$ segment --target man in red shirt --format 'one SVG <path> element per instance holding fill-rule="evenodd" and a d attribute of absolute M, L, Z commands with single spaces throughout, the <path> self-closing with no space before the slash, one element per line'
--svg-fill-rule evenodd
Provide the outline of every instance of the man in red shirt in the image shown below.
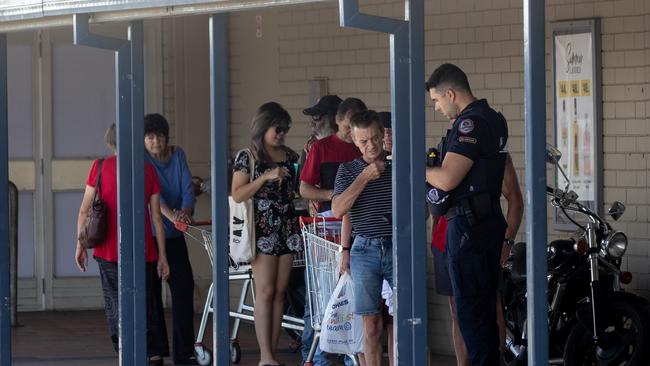
<path fill-rule="evenodd" d="M 452 323 L 452 337 L 458 366 L 467 366 L 471 364 L 465 343 L 460 331 L 455 310 L 455 305 L 450 276 L 447 264 L 445 245 L 447 226 L 447 221 L 444 216 L 433 218 L 432 237 L 432 251 L 434 255 L 434 264 L 436 291 L 439 295 L 448 296 Z M 502 195 L 508 203 L 507 216 L 507 226 L 501 256 L 502 266 L 509 257 L 511 247 L 523 217 L 523 199 L 519 185 L 518 177 L 509 154 L 508 154 L 502 186 Z M 497 320 L 499 328 L 500 342 L 500 349 L 503 353 L 505 338 L 505 327 L 500 295 L 497 293 Z"/>
<path fill-rule="evenodd" d="M 338 107 L 342 101 L 342 99 L 336 95 L 324 95 L 314 105 L 303 110 L 303 114 L 311 117 L 310 125 L 311 129 L 310 137 L 303 147 L 300 158 L 300 166 L 304 165 L 307 156 L 314 142 L 334 134 L 337 130 L 337 126 L 335 121 L 335 117 Z"/>
<path fill-rule="evenodd" d="M 300 176 L 300 193 L 303 198 L 313 201 L 320 202 L 318 212 L 330 211 L 335 178 L 340 164 L 360 157 L 361 153 L 352 141 L 350 130 L 350 119 L 353 114 L 367 109 L 365 104 L 358 98 L 347 98 L 337 107 L 336 122 L 338 129 L 336 133 L 316 141 L 312 145 L 306 160 Z"/>

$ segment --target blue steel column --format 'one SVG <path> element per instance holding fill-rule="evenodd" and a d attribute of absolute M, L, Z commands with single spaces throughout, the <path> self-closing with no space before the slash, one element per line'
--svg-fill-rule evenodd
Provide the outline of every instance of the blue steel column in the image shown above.
<path fill-rule="evenodd" d="M 130 142 L 132 154 L 130 163 L 132 168 L 131 194 L 133 198 L 132 214 L 133 222 L 132 250 L 133 264 L 131 268 L 122 268 L 131 272 L 134 291 L 134 295 L 131 299 L 133 308 L 133 320 L 136 325 L 138 321 L 146 323 L 147 316 L 146 301 L 146 283 L 145 264 L 145 227 L 144 223 L 146 206 L 142 204 L 145 200 L 144 185 L 145 180 L 144 169 L 137 167 L 143 167 L 144 161 L 144 63 L 143 36 L 143 21 L 134 21 L 130 23 L 128 36 L 130 49 L 131 113 L 131 122 L 132 138 Z M 134 357 L 134 362 L 141 361 L 141 357 L 146 357 L 147 342 L 146 333 L 146 325 L 134 326 L 133 345 L 134 349 L 139 350 L 140 354 Z"/>
<path fill-rule="evenodd" d="M 527 265 L 527 295 L 528 342 L 529 348 L 528 365 L 546 365 L 548 361 L 548 332 L 546 284 L 547 265 L 546 260 L 547 228 L 546 189 L 545 145 L 546 129 L 545 39 L 545 0 L 524 0 L 524 30 L 525 96 L 524 100 L 525 114 L 526 186 L 526 201 Z"/>
<path fill-rule="evenodd" d="M 0 34 L 0 224 L 0 259 L 0 366 L 11 366 L 11 319 L 10 272 L 10 257 L 9 224 L 8 163 L 8 123 L 7 80 L 7 45 L 6 34 Z"/>
<path fill-rule="evenodd" d="M 132 96 L 131 84 L 129 79 L 131 58 L 129 45 L 125 44 L 116 52 L 117 64 L 116 75 L 118 79 L 117 98 L 117 148 L 118 216 L 118 255 L 119 311 L 120 365 L 124 366 L 139 365 L 146 360 L 146 347 L 144 356 L 142 348 L 138 348 L 135 344 L 141 344 L 142 340 L 136 340 L 137 330 L 135 312 L 135 299 L 137 295 L 137 290 L 135 286 L 134 269 L 136 265 L 134 258 L 134 251 L 135 247 L 134 236 L 137 226 L 133 222 L 133 204 L 136 199 L 133 188 L 134 168 L 132 164 L 133 148 L 130 141 L 133 141 L 131 100 Z M 144 204 L 142 199 L 139 204 Z M 136 356 L 137 351 L 140 355 Z"/>
<path fill-rule="evenodd" d="M 427 251 L 429 246 L 425 245 L 427 237 L 424 222 L 422 218 L 427 216 L 424 200 L 425 194 L 425 170 L 421 158 L 423 153 L 426 149 L 425 142 L 425 94 L 423 86 L 425 73 L 424 68 L 424 0 L 409 0 L 406 17 L 409 29 L 409 36 L 408 40 L 410 53 L 409 75 L 410 83 L 410 157 L 409 161 L 411 173 L 410 182 L 400 178 L 400 187 L 410 183 L 412 188 L 410 193 L 411 211 L 410 219 L 412 224 L 411 233 L 411 264 L 403 272 L 411 271 L 411 293 L 398 293 L 398 302 L 409 304 L 411 313 L 401 315 L 413 319 L 414 324 L 406 325 L 402 323 L 397 327 L 397 331 L 412 337 L 411 349 L 408 348 L 409 344 L 396 345 L 399 359 L 407 358 L 414 365 L 426 365 L 428 356 L 428 324 L 427 275 Z M 412 358 L 403 353 L 412 354 Z"/>
<path fill-rule="evenodd" d="M 228 333 L 229 319 L 228 245 L 228 191 L 229 131 L 229 78 L 228 13 L 211 15 L 209 26 L 210 53 L 211 129 L 211 142 L 212 212 L 212 238 L 214 258 L 213 269 L 213 323 L 214 365 L 230 365 L 229 337 Z"/>
<path fill-rule="evenodd" d="M 116 93 L 118 161 L 117 171 L 118 189 L 118 264 L 120 335 L 120 365 L 125 366 L 143 365 L 146 361 L 146 324 L 144 266 L 144 215 L 143 168 L 143 137 L 141 125 L 143 124 L 143 102 L 142 91 L 143 65 L 132 69 L 132 64 L 142 63 L 142 24 L 134 21 L 129 29 L 129 37 L 134 38 L 133 42 L 94 34 L 89 31 L 88 14 L 74 14 L 74 44 L 83 45 L 115 51 L 116 69 Z M 133 129 L 135 125 L 140 126 L 139 133 Z M 132 60 L 132 46 L 135 54 Z M 134 79 L 140 79 L 139 85 Z M 135 92 L 136 98 L 132 99 Z"/>
<path fill-rule="evenodd" d="M 394 289 L 396 296 L 395 339 L 396 343 L 395 356 L 397 365 L 426 365 L 427 359 L 426 246 L 424 192 L 424 165 L 422 157 L 425 151 L 424 140 L 424 119 L 423 12 L 423 1 L 417 0 L 408 2 L 408 16 L 411 20 L 405 21 L 359 13 L 357 0 L 339 0 L 341 25 L 390 34 L 390 60 L 391 94 L 394 139 L 393 154 L 393 236 L 394 243 L 393 256 Z"/>

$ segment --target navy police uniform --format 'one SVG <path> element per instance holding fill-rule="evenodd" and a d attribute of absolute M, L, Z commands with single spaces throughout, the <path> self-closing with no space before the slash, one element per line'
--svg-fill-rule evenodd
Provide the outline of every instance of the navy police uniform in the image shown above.
<path fill-rule="evenodd" d="M 476 100 L 466 107 L 457 118 L 448 134 L 443 149 L 443 156 L 450 152 L 460 154 L 472 160 L 474 164 L 458 186 L 450 192 L 450 209 L 445 215 L 449 222 L 446 240 L 447 263 L 449 267 L 459 326 L 467 347 L 472 365 L 499 366 L 499 337 L 496 319 L 496 299 L 500 252 L 507 224 L 500 207 L 501 190 L 507 155 L 506 145 L 508 136 L 507 124 L 503 116 L 492 109 L 485 100 Z"/>

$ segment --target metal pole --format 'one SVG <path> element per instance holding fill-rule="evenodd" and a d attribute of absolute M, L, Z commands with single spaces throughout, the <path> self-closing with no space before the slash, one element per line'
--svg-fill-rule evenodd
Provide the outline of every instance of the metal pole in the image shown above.
<path fill-rule="evenodd" d="M 212 197 L 212 249 L 214 256 L 212 279 L 214 288 L 213 295 L 213 323 L 214 365 L 230 365 L 230 351 L 228 330 L 229 324 L 229 291 L 228 272 L 229 262 L 227 246 L 228 236 L 228 188 L 229 134 L 229 58 L 228 35 L 228 13 L 211 15 L 209 25 L 210 57 L 211 157 Z"/>
<path fill-rule="evenodd" d="M 129 36 L 133 41 L 101 36 L 89 32 L 89 14 L 74 14 L 74 44 L 83 45 L 115 51 L 116 69 L 117 151 L 118 211 L 118 263 L 120 340 L 120 366 L 133 366 L 145 364 L 147 355 L 146 338 L 145 282 L 144 275 L 144 208 L 143 145 L 143 102 L 142 91 L 143 87 L 142 44 L 142 24 L 134 20 L 129 29 Z"/>
<path fill-rule="evenodd" d="M 414 362 L 415 352 L 413 348 L 415 339 L 415 327 L 423 327 L 422 320 L 413 316 L 413 308 L 415 304 L 412 272 L 414 261 L 412 249 L 414 244 L 412 237 L 414 225 L 417 221 L 412 221 L 411 210 L 416 204 L 412 201 L 414 191 L 410 179 L 414 173 L 411 169 L 410 124 L 406 124 L 410 119 L 410 94 L 408 57 L 409 53 L 408 28 L 404 27 L 390 37 L 390 57 L 392 113 L 394 117 L 393 132 L 394 136 L 393 141 L 393 202 L 392 206 L 394 222 L 393 233 L 393 264 L 395 300 L 395 310 L 394 331 L 397 341 L 394 348 L 397 365 L 405 365 L 426 364 Z M 423 240 L 419 243 L 421 247 L 426 247 Z M 424 221 L 424 214 L 421 214 L 420 221 Z M 398 187 L 410 187 L 406 189 L 394 189 Z"/>
<path fill-rule="evenodd" d="M 144 166 L 144 78 L 143 21 L 132 21 L 129 26 L 128 36 L 130 49 L 131 113 L 130 119 L 132 132 L 130 144 L 132 153 L 131 158 L 132 173 L 131 194 L 133 198 L 131 207 L 132 211 L 133 241 L 132 253 L 134 265 L 128 269 L 132 272 L 133 280 L 134 295 L 131 300 L 133 304 L 133 320 L 134 324 L 133 335 L 134 348 L 139 351 L 134 357 L 134 363 L 139 364 L 145 360 L 147 347 L 146 322 L 136 320 L 147 320 L 146 297 L 146 291 L 147 285 L 144 265 L 145 261 L 145 225 L 141 224 L 145 221 L 145 205 L 141 204 L 145 201 L 144 185 L 145 185 L 144 169 L 140 168 Z"/>
<path fill-rule="evenodd" d="M 135 226 L 133 220 L 133 209 L 131 204 L 135 199 L 131 185 L 133 184 L 132 140 L 131 105 L 131 85 L 127 77 L 130 73 L 130 46 L 126 44 L 117 51 L 117 66 L 116 73 L 118 80 L 117 97 L 117 145 L 118 219 L 118 276 L 119 290 L 118 294 L 119 310 L 119 320 L 120 366 L 135 366 L 144 363 L 147 349 L 139 350 L 136 346 L 135 336 L 136 332 L 135 303 L 136 292 L 133 268 L 136 264 L 133 256 L 135 243 L 134 242 Z M 139 364 L 136 359 L 136 352 L 141 353 L 145 352 Z"/>
<path fill-rule="evenodd" d="M 529 348 L 528 365 L 548 365 L 548 324 L 547 315 L 546 280 L 547 266 L 546 261 L 547 223 L 545 195 L 546 187 L 546 171 L 544 154 L 545 150 L 546 124 L 545 44 L 545 0 L 524 0 L 524 29 L 525 97 L 524 101 L 525 113 L 526 188 L 526 227 L 528 248 L 527 253 L 527 294 L 528 344 Z"/>
<path fill-rule="evenodd" d="M 422 79 L 424 74 L 423 47 L 423 0 L 408 1 L 407 21 L 363 14 L 359 12 L 357 0 L 339 0 L 341 25 L 390 34 L 390 58 L 391 92 L 394 140 L 393 163 L 393 258 L 394 288 L 396 292 L 395 341 L 395 356 L 397 365 L 424 365 L 427 361 L 426 249 L 425 242 L 424 169 L 421 157 L 425 150 L 424 141 L 424 91 Z"/>
<path fill-rule="evenodd" d="M 10 310 L 11 306 L 10 289 L 10 256 L 8 222 L 9 222 L 8 191 L 8 114 L 7 91 L 7 45 L 6 34 L 0 34 L 0 193 L 0 215 L 0 230 L 0 366 L 11 366 L 11 319 Z"/>
<path fill-rule="evenodd" d="M 11 275 L 11 327 L 17 327 L 17 302 L 18 254 L 18 190 L 14 182 L 8 181 L 9 191 L 9 234 L 11 258 L 10 256 L 11 263 L 10 267 Z"/>
<path fill-rule="evenodd" d="M 425 93 L 423 88 L 424 62 L 424 0 L 409 0 L 407 9 L 406 18 L 408 22 L 409 36 L 408 40 L 409 44 L 410 114 L 410 151 L 407 150 L 411 172 L 410 181 L 403 180 L 399 187 L 410 184 L 412 188 L 410 194 L 411 207 L 410 218 L 412 224 L 411 233 L 411 262 L 409 267 L 411 272 L 411 293 L 402 294 L 398 300 L 411 306 L 412 329 L 397 327 L 412 337 L 412 349 L 403 348 L 399 358 L 404 357 L 404 351 L 413 354 L 412 358 L 405 358 L 413 365 L 426 365 L 428 357 L 428 304 L 427 297 L 420 294 L 427 294 L 427 254 L 428 246 L 424 244 L 427 238 L 425 219 L 427 215 L 424 201 L 425 193 L 425 170 L 420 157 L 426 149 L 425 142 Z M 396 348 L 400 351 L 399 342 Z M 394 125 L 398 124 L 393 120 Z"/>

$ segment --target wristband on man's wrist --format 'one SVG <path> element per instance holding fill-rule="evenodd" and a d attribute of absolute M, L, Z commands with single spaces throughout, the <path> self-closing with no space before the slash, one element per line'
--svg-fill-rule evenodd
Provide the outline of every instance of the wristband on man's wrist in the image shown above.
<path fill-rule="evenodd" d="M 350 251 L 351 249 L 351 247 L 342 247 L 342 250 L 345 251 Z"/>

